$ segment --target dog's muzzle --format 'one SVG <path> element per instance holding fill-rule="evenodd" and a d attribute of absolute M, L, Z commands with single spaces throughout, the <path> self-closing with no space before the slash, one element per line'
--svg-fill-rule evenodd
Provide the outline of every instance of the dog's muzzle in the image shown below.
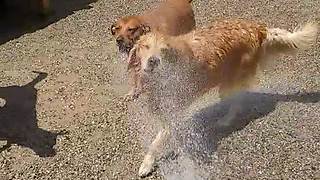
<path fill-rule="evenodd" d="M 126 42 L 123 37 L 118 37 L 116 40 L 116 42 L 120 52 L 123 53 L 129 53 L 129 51 L 130 51 L 132 47 L 131 43 L 126 43 Z"/>

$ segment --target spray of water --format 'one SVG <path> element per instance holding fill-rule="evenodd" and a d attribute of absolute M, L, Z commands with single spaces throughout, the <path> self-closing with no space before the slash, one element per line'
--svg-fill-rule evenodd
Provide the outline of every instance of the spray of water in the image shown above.
<path fill-rule="evenodd" d="M 130 104 L 129 109 L 129 122 L 139 131 L 141 142 L 144 146 L 146 150 L 162 126 L 163 121 L 169 126 L 170 132 L 170 137 L 166 144 L 165 149 L 162 153 L 162 157 L 157 163 L 160 171 L 164 178 L 170 180 L 195 180 L 210 179 L 213 175 L 209 170 L 215 146 L 214 139 L 212 139 L 208 133 L 213 131 L 208 125 L 208 119 L 202 119 L 201 111 L 206 105 L 214 103 L 219 100 L 214 92 L 200 99 L 195 95 L 206 85 L 207 79 L 207 75 L 192 70 L 196 64 L 168 64 L 162 63 L 160 67 L 148 75 L 148 94 L 142 96 L 136 101 Z"/>

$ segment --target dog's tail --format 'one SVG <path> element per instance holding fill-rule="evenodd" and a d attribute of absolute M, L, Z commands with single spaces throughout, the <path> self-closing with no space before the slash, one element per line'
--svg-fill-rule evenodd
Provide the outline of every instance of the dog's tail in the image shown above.
<path fill-rule="evenodd" d="M 267 31 L 267 36 L 263 44 L 267 54 L 291 53 L 297 52 L 299 50 L 303 50 L 307 49 L 315 43 L 316 39 L 319 29 L 319 24 L 316 22 L 310 22 L 301 27 L 302 28 L 297 28 L 292 32 L 290 32 L 284 29 L 276 28 L 268 28 Z"/>

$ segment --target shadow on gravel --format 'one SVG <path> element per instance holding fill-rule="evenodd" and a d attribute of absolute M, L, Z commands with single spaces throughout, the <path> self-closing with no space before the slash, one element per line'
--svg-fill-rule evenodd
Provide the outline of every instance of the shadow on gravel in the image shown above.
<path fill-rule="evenodd" d="M 61 133 L 55 133 L 44 130 L 39 128 L 37 124 L 36 110 L 37 96 L 37 91 L 34 87 L 36 84 L 47 77 L 47 73 L 35 72 L 39 74 L 34 80 L 27 84 L 23 86 L 16 86 L 0 87 L 0 96 L 1 100 L 0 113 L 0 140 L 4 140 L 8 143 L 0 149 L 0 152 L 8 148 L 13 144 L 15 144 L 30 148 L 38 155 L 42 157 L 54 156 L 55 154 L 53 147 L 56 143 L 56 137 Z"/>
<path fill-rule="evenodd" d="M 197 147 L 193 144 L 183 143 L 187 146 L 184 147 L 188 152 L 192 154 L 196 153 L 198 158 L 202 154 L 208 154 L 215 151 L 220 140 L 225 137 L 229 136 L 233 132 L 240 130 L 247 126 L 250 122 L 265 116 L 274 111 L 276 106 L 278 102 L 292 102 L 296 101 L 302 103 L 315 103 L 320 101 L 320 92 L 306 93 L 285 95 L 265 93 L 246 92 L 241 94 L 241 95 L 208 107 L 201 110 L 192 118 L 192 126 L 187 127 L 192 127 L 191 132 L 193 133 L 185 133 L 190 135 L 183 140 L 185 140 L 193 142 L 197 142 Z M 221 118 L 226 114 L 231 102 L 235 100 L 241 96 L 242 111 L 238 115 L 236 119 L 234 119 L 232 124 L 227 128 L 220 127 L 216 124 L 217 120 Z M 203 153 L 205 149 L 205 153 Z"/>
<path fill-rule="evenodd" d="M 50 13 L 46 16 L 39 14 L 39 8 L 36 7 L 36 2 L 40 0 L 0 0 L 0 45 L 6 42 L 19 37 L 24 34 L 33 32 L 39 29 L 45 28 L 49 25 L 62 19 L 74 13 L 75 11 L 83 9 L 90 9 L 91 7 L 89 4 L 98 0 L 50 0 Z"/>

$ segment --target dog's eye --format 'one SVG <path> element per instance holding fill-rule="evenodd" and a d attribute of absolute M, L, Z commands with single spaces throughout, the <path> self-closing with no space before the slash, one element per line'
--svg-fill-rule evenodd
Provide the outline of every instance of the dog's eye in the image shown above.
<path fill-rule="evenodd" d="M 128 31 L 133 32 L 134 32 L 139 28 L 129 28 Z"/>
<path fill-rule="evenodd" d="M 112 30 L 115 31 L 119 30 L 121 28 L 119 27 L 112 27 Z"/>

